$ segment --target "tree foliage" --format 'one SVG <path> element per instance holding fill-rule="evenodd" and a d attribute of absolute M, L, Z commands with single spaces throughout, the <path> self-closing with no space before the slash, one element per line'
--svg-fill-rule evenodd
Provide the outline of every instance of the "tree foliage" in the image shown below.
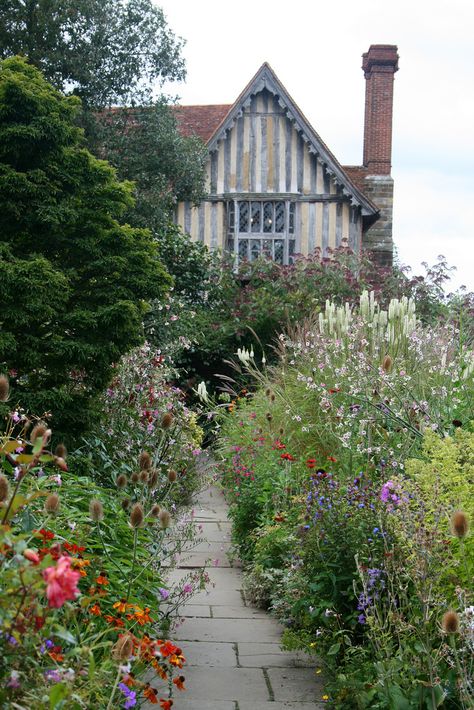
<path fill-rule="evenodd" d="M 162 233 L 166 228 L 178 201 L 189 201 L 197 205 L 205 194 L 205 165 L 208 154 L 203 142 L 198 137 L 184 137 L 179 133 L 173 110 L 162 100 L 139 107 L 105 111 L 98 115 L 97 150 L 102 154 L 116 167 L 121 178 L 134 181 L 136 202 L 132 210 L 127 213 L 127 218 L 133 225 L 149 227 L 155 234 Z"/>
<path fill-rule="evenodd" d="M 18 57 L 0 62 L 0 367 L 13 373 L 13 401 L 38 413 L 52 408 L 54 430 L 74 431 L 87 426 L 95 396 L 105 387 L 111 375 L 111 367 L 126 350 L 140 342 L 146 301 L 163 297 L 170 279 L 160 261 L 149 231 L 119 224 L 118 218 L 133 205 L 131 184 L 118 181 L 114 169 L 104 161 L 99 160 L 84 148 L 82 133 L 74 122 L 80 101 L 74 97 L 64 97 L 45 81 L 38 70 Z"/>
<path fill-rule="evenodd" d="M 45 76 L 57 89 L 73 92 L 81 97 L 86 107 L 98 108 L 115 103 L 125 103 L 137 98 L 143 91 L 167 80 L 179 80 L 185 78 L 184 61 L 181 56 L 183 41 L 175 36 L 168 26 L 162 10 L 154 5 L 152 0 L 2 0 L 0 7 L 0 58 L 6 58 L 13 55 L 23 55 L 43 72 Z"/>

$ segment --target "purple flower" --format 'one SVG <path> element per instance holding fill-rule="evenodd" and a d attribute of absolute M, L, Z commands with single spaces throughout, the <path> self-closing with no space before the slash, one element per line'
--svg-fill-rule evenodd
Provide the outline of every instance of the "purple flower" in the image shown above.
<path fill-rule="evenodd" d="M 126 700 L 123 707 L 127 709 L 132 707 L 136 705 L 136 692 L 131 690 L 128 686 L 121 682 L 118 685 L 118 687 L 125 696 Z"/>
<path fill-rule="evenodd" d="M 61 677 L 60 673 L 56 670 L 48 670 L 44 672 L 45 679 L 48 681 L 55 682 L 59 682 L 61 681 Z"/>
<path fill-rule="evenodd" d="M 14 688 L 16 689 L 20 687 L 19 678 L 19 672 L 14 670 L 12 672 L 11 670 L 10 678 L 7 684 L 7 687 Z"/>
<path fill-rule="evenodd" d="M 187 595 L 187 594 L 191 594 L 193 590 L 193 586 L 190 584 L 188 583 L 183 586 L 183 593 Z"/>
<path fill-rule="evenodd" d="M 162 600 L 167 600 L 170 594 L 170 593 L 167 589 L 163 588 L 159 588 L 158 590 L 161 596 Z"/>

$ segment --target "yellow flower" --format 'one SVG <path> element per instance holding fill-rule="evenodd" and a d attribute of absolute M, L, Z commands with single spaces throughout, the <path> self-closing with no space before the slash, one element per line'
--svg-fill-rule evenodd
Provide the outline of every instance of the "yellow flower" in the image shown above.
<path fill-rule="evenodd" d="M 329 700 L 329 696 L 326 694 L 322 696 L 322 700 L 325 701 Z"/>

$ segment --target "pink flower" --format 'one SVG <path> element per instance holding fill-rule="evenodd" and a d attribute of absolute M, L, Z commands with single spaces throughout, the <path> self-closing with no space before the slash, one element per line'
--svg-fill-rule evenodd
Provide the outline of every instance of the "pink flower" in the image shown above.
<path fill-rule="evenodd" d="M 40 558 L 38 554 L 35 550 L 31 549 L 27 548 L 29 549 L 25 549 L 23 553 L 24 557 L 30 561 L 34 564 L 39 564 L 40 560 Z"/>
<path fill-rule="evenodd" d="M 58 560 L 56 566 L 52 566 L 45 569 L 42 574 L 47 584 L 47 596 L 50 607 L 59 608 L 68 600 L 72 600 L 76 598 L 79 593 L 79 589 L 77 588 L 77 584 L 80 578 L 80 573 L 71 569 L 71 558 L 62 555 Z"/>

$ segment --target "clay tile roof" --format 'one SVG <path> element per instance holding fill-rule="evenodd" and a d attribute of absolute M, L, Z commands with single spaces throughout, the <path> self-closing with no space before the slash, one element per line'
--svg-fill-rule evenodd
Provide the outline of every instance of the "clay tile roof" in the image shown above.
<path fill-rule="evenodd" d="M 229 111 L 232 105 L 228 104 L 219 104 L 217 105 L 191 105 L 183 106 L 179 105 L 172 107 L 174 113 L 177 120 L 179 130 L 182 135 L 188 137 L 194 135 L 198 136 L 205 142 L 207 142 Z"/>
<path fill-rule="evenodd" d="M 365 184 L 365 177 L 368 173 L 368 169 L 363 166 L 342 166 L 344 171 L 349 178 L 360 191 L 364 193 L 366 185 Z"/>

